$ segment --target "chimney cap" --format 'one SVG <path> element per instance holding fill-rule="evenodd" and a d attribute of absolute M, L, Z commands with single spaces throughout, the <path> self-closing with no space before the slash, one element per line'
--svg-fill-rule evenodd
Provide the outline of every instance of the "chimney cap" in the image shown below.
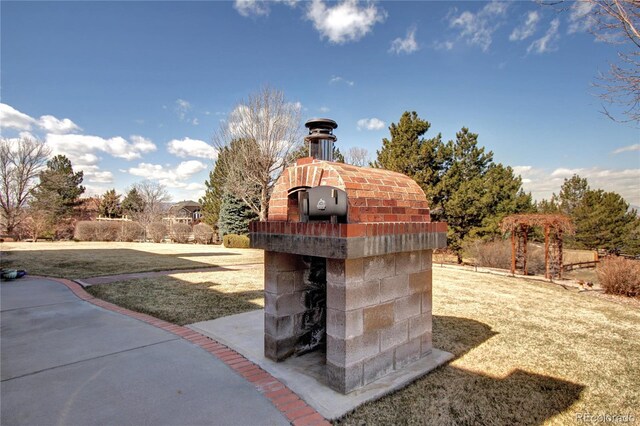
<path fill-rule="evenodd" d="M 314 118 L 307 120 L 305 125 L 311 132 L 315 129 L 335 129 L 339 126 L 335 121 L 327 118 Z"/>

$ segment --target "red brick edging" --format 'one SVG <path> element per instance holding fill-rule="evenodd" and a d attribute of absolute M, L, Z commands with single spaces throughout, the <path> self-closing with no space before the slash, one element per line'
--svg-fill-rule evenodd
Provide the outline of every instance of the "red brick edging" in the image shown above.
<path fill-rule="evenodd" d="M 67 279 L 48 277 L 36 277 L 56 281 L 66 286 L 79 298 L 102 308 L 134 318 L 174 334 L 200 347 L 219 359 L 230 368 L 250 382 L 295 426 L 325 426 L 330 424 L 327 420 L 281 382 L 260 367 L 232 349 L 208 337 L 188 328 L 176 325 L 145 314 L 135 312 L 97 298 L 88 293 L 77 283 Z"/>

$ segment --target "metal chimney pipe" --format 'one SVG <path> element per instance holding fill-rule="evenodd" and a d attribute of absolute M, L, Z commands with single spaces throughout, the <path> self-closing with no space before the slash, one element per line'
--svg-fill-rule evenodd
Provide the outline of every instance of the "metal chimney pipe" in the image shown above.
<path fill-rule="evenodd" d="M 307 121 L 304 126 L 309 129 L 309 133 L 304 139 L 309 145 L 309 156 L 320 160 L 329 161 L 333 161 L 333 151 L 334 143 L 338 138 L 333 134 L 333 130 L 338 127 L 337 123 L 333 120 L 325 118 L 314 118 Z"/>

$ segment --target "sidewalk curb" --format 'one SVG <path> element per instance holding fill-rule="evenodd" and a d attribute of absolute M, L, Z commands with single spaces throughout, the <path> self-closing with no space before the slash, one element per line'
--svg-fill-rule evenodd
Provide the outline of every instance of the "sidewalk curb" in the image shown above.
<path fill-rule="evenodd" d="M 141 321 L 176 335 L 200 347 L 217 358 L 239 375 L 246 379 L 276 407 L 294 426 L 323 426 L 332 425 L 323 416 L 301 399 L 284 384 L 254 363 L 230 348 L 214 340 L 191 329 L 181 326 L 144 314 L 132 311 L 95 297 L 85 291 L 81 283 L 67 279 L 32 275 L 31 277 L 47 279 L 63 284 L 79 298 L 94 305 Z"/>

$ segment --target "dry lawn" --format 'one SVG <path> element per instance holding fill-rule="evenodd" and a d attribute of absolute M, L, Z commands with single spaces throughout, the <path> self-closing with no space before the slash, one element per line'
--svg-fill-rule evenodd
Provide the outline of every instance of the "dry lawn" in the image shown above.
<path fill-rule="evenodd" d="M 222 246 L 213 245 L 136 243 L 98 242 L 56 242 L 52 243 L 42 242 L 34 243 L 0 243 L 0 267 L 5 268 L 24 269 L 32 275 L 39 275 L 70 278 L 82 278 L 127 273 L 182 269 L 193 269 L 209 267 L 263 262 L 263 254 L 262 250 L 243 249 L 227 249 Z"/>
<path fill-rule="evenodd" d="M 253 269 L 245 269 L 190 273 L 178 273 L 167 276 L 124 281 L 88 287 L 87 291 L 95 296 L 132 310 L 144 313 L 181 325 L 208 320 L 262 308 L 264 304 L 263 289 L 263 267 L 260 265 Z"/>
<path fill-rule="evenodd" d="M 637 306 L 610 302 L 590 293 L 547 283 L 434 266 L 434 346 L 456 354 L 453 361 L 394 394 L 360 407 L 339 422 L 351 425 L 426 424 L 580 424 L 576 417 L 580 412 L 595 415 L 634 415 L 636 425 L 640 423 L 640 312 Z M 66 247 L 60 244 L 6 244 L 2 246 L 3 266 L 7 261 L 5 250 L 11 245 L 9 259 L 34 273 L 75 277 L 104 274 L 225 264 L 228 270 L 196 273 L 183 272 L 165 277 L 129 281 L 92 287 L 90 291 L 97 296 L 124 306 L 181 324 L 190 323 L 260 308 L 262 293 L 262 268 L 233 270 L 233 263 L 262 262 L 262 252 L 247 250 L 226 250 L 219 247 L 190 245 L 69 243 Z M 69 266 L 61 267 L 60 262 L 72 262 Z"/>
<path fill-rule="evenodd" d="M 434 267 L 434 346 L 456 354 L 455 360 L 402 390 L 375 402 L 362 406 L 341 421 L 345 424 L 542 424 L 577 424 L 577 413 L 634 415 L 636 423 L 640 423 L 640 310 L 551 284 L 530 282 L 511 278 Z"/>
<path fill-rule="evenodd" d="M 595 252 L 591 250 L 563 249 L 563 263 L 566 264 L 584 262 L 592 261 L 596 260 L 595 257 Z"/>

